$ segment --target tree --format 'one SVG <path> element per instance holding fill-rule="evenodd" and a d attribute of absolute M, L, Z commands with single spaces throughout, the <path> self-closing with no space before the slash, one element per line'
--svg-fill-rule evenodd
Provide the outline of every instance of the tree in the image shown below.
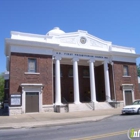
<path fill-rule="evenodd" d="M 4 80 L 3 73 L 1 73 L 0 76 L 0 101 L 2 101 L 4 97 Z"/>
<path fill-rule="evenodd" d="M 137 66 L 137 72 L 139 78 L 140 76 L 140 64 L 138 65 Z"/>

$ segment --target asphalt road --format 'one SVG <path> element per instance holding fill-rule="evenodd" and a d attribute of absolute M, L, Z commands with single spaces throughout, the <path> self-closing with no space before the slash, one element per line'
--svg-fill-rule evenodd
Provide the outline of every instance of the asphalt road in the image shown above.
<path fill-rule="evenodd" d="M 115 116 L 99 121 L 95 122 L 91 122 L 76 124 L 67 125 L 59 126 L 44 127 L 38 128 L 30 128 L 14 129 L 10 129 L 0 130 L 0 140 L 92 140 L 96 139 L 105 140 L 128 140 L 127 133 L 128 129 L 133 128 L 139 128 L 140 130 L 140 115 L 123 115 L 125 116 L 118 115 L 120 116 Z M 134 138 L 136 139 L 140 139 L 140 137 L 138 138 Z"/>

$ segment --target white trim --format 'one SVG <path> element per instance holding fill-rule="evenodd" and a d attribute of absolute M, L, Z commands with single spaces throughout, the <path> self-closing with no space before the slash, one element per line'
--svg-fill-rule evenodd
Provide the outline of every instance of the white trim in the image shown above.
<path fill-rule="evenodd" d="M 122 84 L 122 86 L 133 86 L 133 84 Z"/>
<path fill-rule="evenodd" d="M 31 83 L 22 83 L 21 86 L 42 86 L 43 87 L 45 85 L 41 84 Z"/>
<path fill-rule="evenodd" d="M 41 73 L 31 72 L 24 72 L 24 74 L 33 74 L 31 75 L 35 74 L 33 75 L 39 75 Z"/>
<path fill-rule="evenodd" d="M 130 76 L 121 76 L 124 77 L 132 77 Z"/>
<path fill-rule="evenodd" d="M 45 86 L 43 84 L 39 84 L 29 83 L 23 83 L 21 84 L 22 90 L 22 107 L 21 105 L 22 109 L 22 113 L 26 113 L 26 92 L 38 92 L 39 94 L 39 112 L 42 112 L 42 91 L 43 93 L 42 88 Z"/>
<path fill-rule="evenodd" d="M 126 105 L 125 98 L 125 91 L 131 91 L 132 95 L 132 102 L 136 101 L 135 100 L 134 95 L 134 85 L 132 84 L 122 84 L 123 94 L 124 105 Z"/>

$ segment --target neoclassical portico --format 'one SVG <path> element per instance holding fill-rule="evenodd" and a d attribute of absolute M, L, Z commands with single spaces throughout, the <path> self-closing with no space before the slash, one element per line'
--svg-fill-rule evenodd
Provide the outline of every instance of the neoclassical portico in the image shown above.
<path fill-rule="evenodd" d="M 61 77 L 60 73 L 61 58 L 62 60 L 61 56 L 57 56 L 53 57 L 55 58 L 55 105 L 62 105 L 61 96 Z M 78 64 L 81 59 L 77 57 L 73 57 L 75 58 L 71 58 L 72 65 L 73 69 L 73 82 L 74 100 L 74 104 L 80 104 L 80 95 L 79 88 L 80 90 L 79 83 L 79 77 L 78 68 Z M 96 101 L 97 103 L 96 94 L 99 94 L 95 92 L 97 91 L 96 90 L 95 81 L 95 76 L 94 65 L 97 60 L 93 59 L 95 58 L 91 58 L 87 60 L 87 64 L 89 68 L 89 73 L 90 85 L 90 92 L 91 96 L 90 100 L 95 103 Z M 111 101 L 110 88 L 109 74 L 108 69 L 108 60 L 102 60 L 103 65 L 104 69 L 105 89 L 105 97 L 107 102 Z M 65 59 L 64 56 L 63 59 Z"/>

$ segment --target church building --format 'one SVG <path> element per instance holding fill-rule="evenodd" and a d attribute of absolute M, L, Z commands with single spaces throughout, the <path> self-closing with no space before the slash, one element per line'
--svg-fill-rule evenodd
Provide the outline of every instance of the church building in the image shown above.
<path fill-rule="evenodd" d="M 45 35 L 27 33 L 11 31 L 11 38 L 5 38 L 5 45 L 6 67 L 7 71 L 5 74 L 5 101 L 8 105 L 10 115 L 38 112 L 69 112 L 74 111 L 103 109 L 122 106 L 132 104 L 132 102 L 140 98 L 140 93 L 138 84 L 136 60 L 140 55 L 136 53 L 134 48 L 115 45 L 112 42 L 103 40 L 90 34 L 86 31 L 80 30 L 73 32 L 66 33 L 57 27 L 51 30 Z"/>

